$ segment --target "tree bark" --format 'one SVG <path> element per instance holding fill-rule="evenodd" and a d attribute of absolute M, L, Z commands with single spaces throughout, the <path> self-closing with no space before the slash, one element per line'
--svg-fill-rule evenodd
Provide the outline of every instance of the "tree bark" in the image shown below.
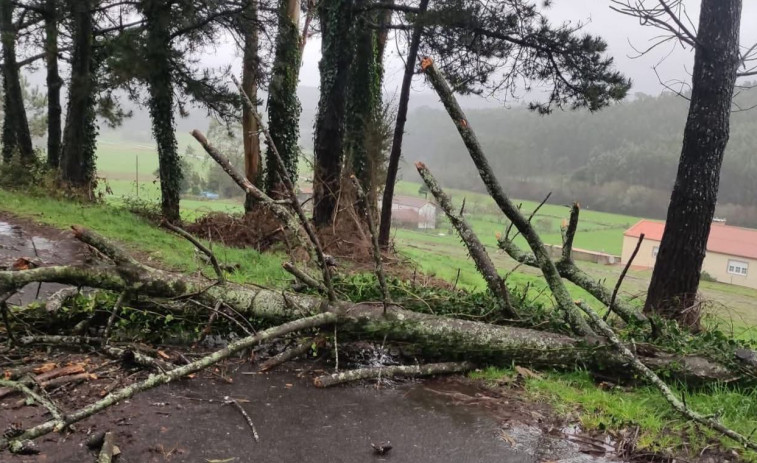
<path fill-rule="evenodd" d="M 505 193 L 494 174 L 470 124 L 446 81 L 430 58 L 424 58 L 422 67 L 429 80 L 436 91 L 458 131 L 470 155 L 489 194 L 494 200 L 497 205 L 523 236 L 529 245 L 559 308 L 564 314 L 575 333 L 579 335 L 591 335 L 593 331 L 574 304 L 571 296 L 564 284 L 554 263 L 551 259 L 539 235 L 533 228 L 530 223 Z"/>
<path fill-rule="evenodd" d="M 423 31 L 422 25 L 416 24 L 412 34 L 411 40 L 406 58 L 406 64 L 400 93 L 393 140 L 387 170 L 386 181 L 383 195 L 379 233 L 379 244 L 384 248 L 388 247 L 391 228 L 392 203 L 401 154 L 402 143 L 407 116 L 412 80 L 415 70 L 419 46 Z M 423 15 L 428 8 L 429 0 L 421 0 L 417 18 Z"/>
<path fill-rule="evenodd" d="M 161 191 L 161 213 L 166 220 L 174 223 L 180 221 L 180 193 L 183 174 L 181 170 L 176 138 L 173 108 L 173 95 L 171 43 L 170 27 L 172 18 L 171 2 L 164 0 L 144 0 L 141 4 L 146 21 L 147 37 L 146 58 L 148 67 L 147 78 L 149 90 L 149 103 L 153 134 L 157 144 L 159 161 L 159 172 Z"/>
<path fill-rule="evenodd" d="M 465 360 L 478 363 L 507 364 L 514 362 L 522 365 L 560 367 L 579 366 L 620 376 L 627 372 L 626 359 L 614 351 L 614 347 L 597 338 L 576 339 L 568 336 L 530 329 L 495 325 L 418 313 L 390 306 L 384 315 L 381 305 L 338 302 L 330 303 L 322 298 L 230 283 L 210 286 L 207 280 L 163 271 L 124 259 L 123 252 L 92 232 L 77 228 L 77 238 L 97 248 L 110 257 L 117 257 L 118 265 L 45 267 L 21 271 L 0 271 L 0 288 L 4 292 L 20 289 L 27 284 L 40 281 L 92 287 L 121 292 L 129 288 L 140 288 L 140 296 L 181 299 L 191 295 L 204 304 L 213 306 L 219 302 L 248 317 L 278 323 L 324 313 L 334 317 L 331 322 L 340 323 L 340 333 L 368 339 L 415 343 L 420 347 L 423 355 L 430 359 L 442 358 L 446 361 Z M 650 346 L 637 346 L 640 360 L 654 371 L 663 371 L 683 381 L 696 382 L 712 380 L 724 381 L 749 380 L 757 374 L 757 368 L 745 363 L 738 368 L 731 369 L 701 356 L 670 354 Z"/>
<path fill-rule="evenodd" d="M 20 73 L 16 58 L 16 49 L 17 31 L 13 21 L 13 15 L 14 7 L 11 0 L 0 0 L 0 39 L 2 43 L 4 63 L 2 67 L 4 91 L 4 116 L 2 140 L 3 146 L 3 159 L 8 162 L 16 150 L 22 160 L 30 160 L 34 158 L 34 154 L 23 97 Z"/>
<path fill-rule="evenodd" d="M 355 45 L 347 88 L 345 140 L 345 155 L 348 168 L 356 177 L 364 191 L 368 192 L 368 197 L 375 198 L 375 184 L 372 180 L 374 173 L 373 164 L 369 158 L 369 130 L 375 129 L 370 126 L 377 122 L 377 116 L 381 102 L 381 77 L 379 71 L 381 60 L 377 52 L 377 33 L 368 26 L 366 16 L 372 18 L 369 12 L 365 12 L 355 20 L 351 33 Z M 363 210 L 362 202 L 359 206 L 361 214 L 368 211 L 372 214 L 375 207 L 369 203 L 369 209 Z M 366 4 L 366 0 L 356 0 L 355 5 L 357 10 Z"/>
<path fill-rule="evenodd" d="M 499 300 L 501 310 L 510 318 L 516 320 L 520 318 L 511 304 L 508 290 L 504 279 L 499 275 L 484 246 L 462 215 L 458 215 L 453 211 L 451 201 L 426 166 L 422 162 L 417 162 L 416 167 L 421 177 L 448 218 L 468 250 L 469 255 L 474 262 L 477 269 L 484 279 L 490 292 Z"/>
<path fill-rule="evenodd" d="M 274 145 L 277 149 L 289 176 L 296 188 L 298 176 L 297 164 L 299 157 L 299 120 L 301 108 L 297 94 L 297 90 L 301 60 L 299 22 L 299 2 L 292 0 L 279 0 L 278 27 L 275 56 L 269 88 L 268 109 L 269 132 Z M 287 193 L 271 143 L 267 141 L 266 162 L 267 170 L 266 193 L 273 198 L 278 199 L 286 197 Z"/>
<path fill-rule="evenodd" d="M 315 158 L 314 177 L 313 220 L 316 226 L 324 226 L 332 223 L 335 213 L 340 190 L 341 173 L 343 161 L 346 89 L 353 49 L 350 34 L 353 19 L 352 0 L 322 0 L 318 6 L 322 32 L 322 56 L 319 66 L 321 81 L 321 89 L 315 128 L 314 154 Z"/>
<path fill-rule="evenodd" d="M 45 8 L 45 55 L 47 75 L 46 77 L 48 105 L 47 136 L 47 163 L 49 167 L 57 169 L 60 161 L 61 141 L 61 112 L 62 114 L 60 91 L 63 83 L 59 75 L 58 62 L 58 17 L 57 0 L 46 0 Z"/>
<path fill-rule="evenodd" d="M 94 39 L 91 11 L 92 0 L 70 1 L 71 14 L 74 26 L 73 47 L 67 112 L 60 163 L 61 171 L 61 178 L 71 186 L 90 192 L 95 174 L 95 149 L 96 127 L 94 106 L 95 102 L 95 91 L 93 43 Z"/>
<path fill-rule="evenodd" d="M 700 310 L 691 310 L 696 303 L 701 270 L 717 199 L 721 166 L 728 139 L 731 104 L 739 61 L 739 32 L 742 0 L 702 0 L 692 81 L 692 92 L 677 175 L 668 210 L 665 230 L 661 242 L 644 309 L 648 313 L 656 313 L 696 330 L 699 326 Z"/>
<path fill-rule="evenodd" d="M 258 80 L 260 73 L 260 60 L 258 54 L 259 49 L 258 28 L 257 0 L 248 0 L 246 4 L 247 8 L 241 15 L 243 24 L 244 36 L 242 87 L 253 103 L 257 105 L 257 96 Z M 261 164 L 261 156 L 258 124 L 256 119 L 248 108 L 243 108 L 242 125 L 245 160 L 245 176 L 252 184 L 257 185 Z M 254 197 L 246 193 L 245 204 L 245 211 L 250 212 L 254 203 Z"/>

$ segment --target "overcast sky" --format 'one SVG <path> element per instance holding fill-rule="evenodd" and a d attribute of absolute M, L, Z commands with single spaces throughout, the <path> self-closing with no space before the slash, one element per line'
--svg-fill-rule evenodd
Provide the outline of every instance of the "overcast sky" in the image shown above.
<path fill-rule="evenodd" d="M 636 58 L 634 48 L 641 49 L 647 48 L 658 31 L 654 28 L 640 26 L 638 20 L 610 10 L 610 0 L 554 0 L 551 7 L 546 11 L 549 18 L 555 23 L 566 21 L 586 23 L 585 31 L 603 37 L 609 45 L 608 54 L 614 58 L 618 69 L 633 80 L 632 93 L 639 92 L 656 95 L 664 90 L 652 68 L 662 60 L 658 68 L 661 78 L 665 81 L 687 79 L 693 64 L 693 51 L 679 47 L 662 46 L 645 56 Z M 306 46 L 301 74 L 301 85 L 315 87 L 319 84 L 318 62 L 320 58 L 320 40 L 312 39 Z M 744 0 L 741 31 L 742 45 L 757 43 L 757 0 Z M 395 43 L 391 40 L 387 48 L 389 52 L 385 85 L 385 91 L 390 94 L 397 93 L 402 77 L 403 64 L 398 58 Z M 232 62 L 237 70 L 241 63 L 233 44 L 223 44 L 217 49 L 215 54 L 207 64 L 222 65 Z M 699 0 L 684 0 L 688 13 L 696 25 L 699 9 Z M 420 79 L 415 79 L 413 91 L 424 93 L 431 92 Z M 646 0 L 650 4 L 655 4 L 655 0 Z"/>

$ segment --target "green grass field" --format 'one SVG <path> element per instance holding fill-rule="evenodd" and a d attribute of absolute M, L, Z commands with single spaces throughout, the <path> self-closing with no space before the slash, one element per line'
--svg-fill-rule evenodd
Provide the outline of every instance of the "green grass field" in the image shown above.
<path fill-rule="evenodd" d="M 442 216 L 436 230 L 395 229 L 393 233 L 395 244 L 400 252 L 413 260 L 420 270 L 469 289 L 481 289 L 485 287 L 484 281 L 476 271 L 457 235 L 446 220 Z M 137 197 L 135 160 L 139 156 L 139 199 L 158 202 L 160 197 L 159 185 L 151 174 L 157 169 L 157 154 L 153 146 L 113 138 L 102 140 L 98 146 L 98 169 L 113 194 L 105 195 L 108 202 L 119 203 Z M 701 292 L 709 302 L 708 309 L 713 317 L 742 336 L 757 338 L 749 327 L 757 325 L 757 312 L 754 308 L 757 290 L 718 283 L 702 282 Z M 516 263 L 496 248 L 496 234 L 504 231 L 507 222 L 490 197 L 485 194 L 453 189 L 447 189 L 458 208 L 465 197 L 467 218 L 503 273 L 508 273 L 516 267 Z M 640 219 L 636 217 L 582 209 L 574 246 L 578 248 L 621 255 L 623 232 Z M 538 227 L 545 244 L 561 245 L 560 227 L 570 214 L 567 205 L 545 203 L 532 221 Z M 181 200 L 182 218 L 190 220 L 206 213 L 217 211 L 232 213 L 243 212 L 241 196 L 233 199 L 207 200 L 186 197 Z M 537 269 L 520 267 L 507 278 L 511 284 L 528 284 L 534 298 L 549 298 L 543 279 Z M 624 281 L 620 295 L 632 300 L 643 298 L 651 273 L 646 270 L 631 270 Z M 606 280 L 612 286 L 619 276 L 620 267 L 581 263 L 581 267 L 598 279 Z M 398 195 L 419 196 L 420 184 L 400 180 L 395 188 Z M 180 152 L 188 145 L 195 146 L 196 142 L 187 134 L 178 134 Z M 593 302 L 592 298 L 583 290 L 569 284 L 574 297 Z M 527 215 L 539 205 L 535 201 L 516 201 Z M 200 172 L 205 171 L 208 160 L 199 156 L 191 161 Z M 303 161 L 301 167 L 305 177 L 312 170 L 307 161 Z M 527 247 L 521 236 L 515 240 L 523 248 Z"/>

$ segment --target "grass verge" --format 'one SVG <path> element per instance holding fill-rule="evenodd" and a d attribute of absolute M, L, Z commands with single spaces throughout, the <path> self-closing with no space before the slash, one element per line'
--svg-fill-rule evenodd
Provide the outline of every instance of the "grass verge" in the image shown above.
<path fill-rule="evenodd" d="M 184 239 L 157 227 L 145 219 L 122 208 L 104 204 L 84 204 L 7 191 L 0 191 L 0 210 L 31 219 L 39 223 L 63 229 L 75 224 L 90 228 L 108 238 L 122 243 L 130 250 L 146 253 L 148 261 L 155 261 L 174 270 L 191 273 L 202 270 L 212 278 L 212 269 L 199 263 L 196 258 L 193 245 Z M 224 262 L 240 264 L 239 270 L 229 276 L 229 280 L 241 283 L 254 283 L 262 285 L 280 287 L 290 278 L 280 265 L 284 259 L 282 255 L 267 253 L 263 254 L 251 249 L 237 249 L 213 243 L 212 247 L 217 257 Z"/>
<path fill-rule="evenodd" d="M 526 397 L 532 400 L 548 403 L 558 414 L 578 421 L 586 431 L 618 431 L 636 426 L 640 428 L 637 446 L 638 451 L 671 456 L 685 454 L 696 457 L 714 442 L 719 442 L 726 451 L 737 452 L 744 461 L 757 462 L 757 453 L 743 448 L 734 442 L 687 420 L 674 410 L 670 406 L 656 389 L 646 386 L 631 389 L 623 388 L 599 388 L 586 372 L 561 373 L 552 372 L 543 374 L 538 378 L 527 378 L 524 386 Z M 685 391 L 685 399 L 689 407 L 703 414 L 717 414 L 725 425 L 745 435 L 753 434 L 757 425 L 757 392 L 753 389 L 741 389 L 714 383 L 695 391 Z M 515 377 L 516 373 L 511 369 L 488 368 L 471 374 L 471 378 L 484 380 L 492 383 Z M 681 389 L 673 388 L 679 396 L 683 393 Z"/>

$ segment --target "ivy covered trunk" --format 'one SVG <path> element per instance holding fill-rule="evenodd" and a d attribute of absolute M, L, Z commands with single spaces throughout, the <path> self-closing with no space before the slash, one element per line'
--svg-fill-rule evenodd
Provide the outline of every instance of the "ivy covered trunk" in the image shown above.
<path fill-rule="evenodd" d="M 243 23 L 244 37 L 242 87 L 253 103 L 257 104 L 258 77 L 260 72 L 258 52 L 259 46 L 257 26 L 258 20 L 256 0 L 247 0 L 245 10 L 241 15 Z M 257 184 L 261 165 L 261 156 L 257 120 L 249 109 L 243 108 L 242 124 L 245 162 L 245 176 L 253 184 Z M 245 211 L 250 212 L 255 200 L 247 193 L 245 201 Z"/>
<path fill-rule="evenodd" d="M 3 53 L 3 60 L 4 116 L 2 136 L 3 148 L 2 152 L 4 161 L 8 162 L 17 150 L 22 159 L 31 159 L 34 155 L 28 123 L 23 101 L 20 74 L 16 59 L 16 43 L 17 35 L 13 19 L 14 6 L 11 0 L 0 0 L 0 31 Z"/>
<path fill-rule="evenodd" d="M 170 222 L 178 222 L 180 218 L 179 213 L 180 191 L 183 174 L 180 165 L 174 126 L 171 42 L 170 30 L 171 20 L 171 2 L 164 0 L 143 0 L 142 5 L 143 13 L 146 20 L 147 38 L 145 54 L 148 66 L 147 75 L 149 91 L 149 108 L 152 121 L 153 134 L 157 143 L 159 160 L 159 173 L 161 189 L 161 209 L 163 217 Z"/>
<path fill-rule="evenodd" d="M 377 180 L 382 160 L 380 142 L 371 136 L 377 129 L 380 122 L 381 92 L 381 57 L 378 53 L 377 33 L 368 25 L 378 15 L 365 12 L 354 24 L 352 34 L 354 38 L 355 46 L 348 83 L 346 108 L 345 147 L 346 161 L 352 173 L 356 176 L 367 195 L 369 205 L 375 205 Z M 358 9 L 365 6 L 367 0 L 357 0 L 355 4 Z"/>
<path fill-rule="evenodd" d="M 57 0 L 46 0 L 45 7 L 45 48 L 47 96 L 48 102 L 47 139 L 47 164 L 52 168 L 58 168 L 60 160 L 61 140 L 61 115 L 62 111 L 60 93 L 62 85 L 58 67 L 58 10 L 56 6 Z"/>
<path fill-rule="evenodd" d="M 676 180 L 669 205 L 666 224 L 645 305 L 645 312 L 653 312 L 696 329 L 699 325 L 699 311 L 691 308 L 695 306 L 701 270 L 717 199 L 721 165 L 729 134 L 729 120 L 739 58 L 739 31 L 741 11 L 741 0 L 702 0 L 688 119 L 685 126 L 683 145 Z"/>
<path fill-rule="evenodd" d="M 299 121 L 301 107 L 296 93 L 301 59 L 300 52 L 300 38 L 298 29 L 299 17 L 299 2 L 295 0 L 279 0 L 278 31 L 276 42 L 275 58 L 269 88 L 268 109 L 269 129 L 271 137 L 287 169 L 287 173 L 296 186 L 298 157 Z M 272 198 L 281 198 L 286 195 L 277 166 L 277 161 L 269 143 L 267 142 L 266 162 L 267 168 L 266 191 Z"/>
<path fill-rule="evenodd" d="M 66 122 L 60 164 L 62 179 L 72 187 L 91 190 L 95 174 L 95 143 L 97 132 L 95 117 L 95 82 L 93 71 L 95 64 L 93 46 L 94 41 L 91 11 L 92 4 L 91 0 L 70 1 L 74 33 L 70 83 Z"/>
<path fill-rule="evenodd" d="M 351 29 L 353 16 L 351 0 L 323 0 L 319 3 L 318 12 L 321 21 L 322 39 L 322 57 L 319 64 L 321 89 L 315 128 L 314 154 L 315 158 L 314 175 L 314 194 L 313 217 L 316 226 L 324 226 L 330 224 L 334 215 L 340 191 L 340 180 L 343 161 L 343 141 L 345 118 L 345 97 L 350 64 L 352 60 Z"/>
<path fill-rule="evenodd" d="M 383 195 L 379 231 L 379 244 L 383 247 L 388 247 L 391 228 L 392 203 L 401 153 L 402 143 L 407 116 L 411 85 L 423 30 L 422 26 L 418 23 L 413 31 L 406 59 L 406 64 L 400 93 L 396 120 L 393 140 L 387 168 L 385 186 Z M 419 15 L 423 15 L 428 7 L 429 0 L 420 0 Z"/>

